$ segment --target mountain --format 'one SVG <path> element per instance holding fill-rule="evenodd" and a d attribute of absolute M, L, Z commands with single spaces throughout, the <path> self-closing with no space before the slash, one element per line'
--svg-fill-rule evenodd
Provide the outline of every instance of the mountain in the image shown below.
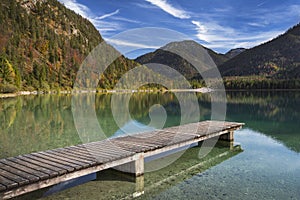
<path fill-rule="evenodd" d="M 235 48 L 237 49 L 232 49 L 225 54 L 226 57 L 230 59 L 231 59 L 237 56 L 246 50 L 245 48 Z"/>
<path fill-rule="evenodd" d="M 172 42 L 161 48 L 156 50 L 156 51 L 143 55 L 135 59 L 135 61 L 142 64 L 151 63 L 156 63 L 166 65 L 176 70 L 177 71 L 189 80 L 191 80 L 194 78 L 199 76 L 198 72 L 192 64 L 178 55 L 169 51 L 163 50 L 166 49 L 171 49 L 175 46 L 181 44 L 179 45 L 184 45 L 188 47 L 188 48 L 195 49 L 199 48 L 199 44 L 193 41 L 183 41 L 181 42 Z M 208 53 L 211 57 L 212 58 L 216 65 L 220 65 L 228 60 L 228 59 L 225 55 L 221 54 L 219 54 L 210 49 L 203 47 L 203 49 L 207 50 Z"/>
<path fill-rule="evenodd" d="M 287 32 L 268 42 L 248 50 L 244 51 L 235 57 L 220 65 L 219 68 L 223 76 L 251 76 L 255 75 L 265 77 L 270 77 L 274 79 L 300 79 L 300 23 L 289 30 Z"/>
<path fill-rule="evenodd" d="M 231 50 L 225 54 L 219 54 L 209 49 L 204 47 L 207 51 L 218 67 L 221 74 L 225 79 L 226 84 L 228 84 L 228 88 L 268 88 L 272 89 L 277 88 L 281 88 L 285 89 L 290 88 L 298 88 L 300 76 L 300 24 L 298 24 L 285 33 L 270 41 L 250 49 L 239 48 Z M 143 64 L 148 63 L 159 63 L 167 65 L 176 70 L 189 79 L 201 79 L 192 65 L 178 55 L 165 51 L 161 48 L 151 53 L 146 54 L 137 58 L 135 61 Z M 209 74 L 209 70 L 205 73 Z M 193 43 L 191 47 L 193 49 Z M 166 46 L 173 44 L 171 43 Z"/>
<path fill-rule="evenodd" d="M 0 92 L 12 92 L 18 90 L 34 90 L 38 89 L 47 91 L 55 89 L 68 89 L 72 88 L 75 77 L 81 63 L 93 48 L 103 41 L 101 36 L 91 22 L 70 10 L 56 0 L 1 0 L 0 7 Z M 102 88 L 111 88 L 121 76 L 124 72 L 134 67 L 136 63 L 121 56 L 110 66 L 102 78 L 101 85 Z"/>

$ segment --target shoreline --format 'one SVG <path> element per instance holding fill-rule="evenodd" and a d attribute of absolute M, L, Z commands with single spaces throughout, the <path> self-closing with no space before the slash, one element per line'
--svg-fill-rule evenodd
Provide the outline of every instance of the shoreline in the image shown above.
<path fill-rule="evenodd" d="M 172 92 L 196 92 L 207 93 L 208 89 L 209 88 L 199 88 L 197 89 L 174 89 L 166 90 L 146 89 L 140 89 L 138 90 L 134 89 L 114 90 L 104 90 L 106 89 L 98 90 L 74 90 L 70 91 L 66 90 L 57 92 L 58 91 L 41 92 L 43 91 L 22 91 L 15 93 L 0 93 L 0 99 L 5 98 L 11 98 L 20 96 L 39 95 L 44 95 L 51 94 L 49 95 L 56 94 L 94 94 L 111 94 L 116 93 L 120 94 L 137 93 L 156 93 L 161 92 L 159 93 Z"/>
<path fill-rule="evenodd" d="M 20 96 L 39 95 L 44 95 L 51 94 L 49 95 L 58 94 L 86 94 L 90 93 L 99 94 L 109 94 L 116 93 L 120 94 L 131 93 L 155 93 L 176 92 L 174 93 L 183 92 L 194 92 L 206 94 L 206 93 L 210 93 L 216 91 L 216 92 L 219 90 L 214 90 L 209 88 L 203 87 L 204 88 L 190 89 L 175 89 L 163 90 L 145 89 L 135 90 L 135 89 L 113 90 L 76 90 L 68 91 L 70 90 L 56 91 L 43 92 L 41 91 L 22 91 L 15 93 L 0 93 L 0 99 L 7 98 L 12 98 Z M 277 92 L 282 91 L 300 91 L 300 89 L 227 89 L 226 92 L 237 92 L 258 91 L 273 91 Z"/>
<path fill-rule="evenodd" d="M 61 92 L 53 91 L 46 92 L 34 91 L 19 91 L 21 92 L 13 93 L 0 93 L 0 99 L 3 98 L 11 98 L 21 96 L 37 95 L 52 94 L 70 94 L 73 92 L 71 91 L 59 91 Z"/>

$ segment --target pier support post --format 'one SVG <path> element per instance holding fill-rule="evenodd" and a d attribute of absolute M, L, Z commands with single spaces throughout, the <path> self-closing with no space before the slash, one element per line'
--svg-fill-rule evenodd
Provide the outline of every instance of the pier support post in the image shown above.
<path fill-rule="evenodd" d="M 230 142 L 234 141 L 234 132 L 233 131 L 229 131 L 228 133 L 221 135 L 219 139 L 225 141 L 229 141 Z"/>
<path fill-rule="evenodd" d="M 119 171 L 135 175 L 136 176 L 140 176 L 144 174 L 144 157 L 143 153 L 141 153 L 136 155 L 137 157 L 137 159 L 128 163 L 126 163 L 122 165 L 114 167 L 114 169 Z"/>
<path fill-rule="evenodd" d="M 144 176 L 138 176 L 140 177 L 136 177 L 135 184 L 136 182 L 136 190 L 134 194 L 133 195 L 134 198 L 138 197 L 144 194 Z"/>

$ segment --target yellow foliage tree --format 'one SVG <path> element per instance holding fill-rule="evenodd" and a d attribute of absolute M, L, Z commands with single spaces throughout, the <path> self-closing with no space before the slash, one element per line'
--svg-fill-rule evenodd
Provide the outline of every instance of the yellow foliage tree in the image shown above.
<path fill-rule="evenodd" d="M 16 77 L 16 73 L 12 65 L 6 58 L 0 57 L 0 83 L 5 84 L 15 84 Z"/>

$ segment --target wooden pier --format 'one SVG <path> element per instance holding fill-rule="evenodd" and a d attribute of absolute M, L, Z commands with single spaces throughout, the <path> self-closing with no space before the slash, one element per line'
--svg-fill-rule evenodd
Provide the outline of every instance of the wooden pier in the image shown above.
<path fill-rule="evenodd" d="M 131 136 L 127 136 L 109 139 L 97 142 L 62 148 L 13 157 L 0 160 L 0 199 L 9 199 L 30 192 L 76 178 L 110 168 L 113 168 L 125 172 L 134 174 L 137 176 L 143 175 L 144 171 L 144 158 L 180 148 L 215 137 L 220 137 L 221 140 L 233 141 L 233 131 L 241 128 L 245 124 L 232 122 L 205 121 L 196 123 L 163 129 L 163 130 L 142 133 Z"/>

